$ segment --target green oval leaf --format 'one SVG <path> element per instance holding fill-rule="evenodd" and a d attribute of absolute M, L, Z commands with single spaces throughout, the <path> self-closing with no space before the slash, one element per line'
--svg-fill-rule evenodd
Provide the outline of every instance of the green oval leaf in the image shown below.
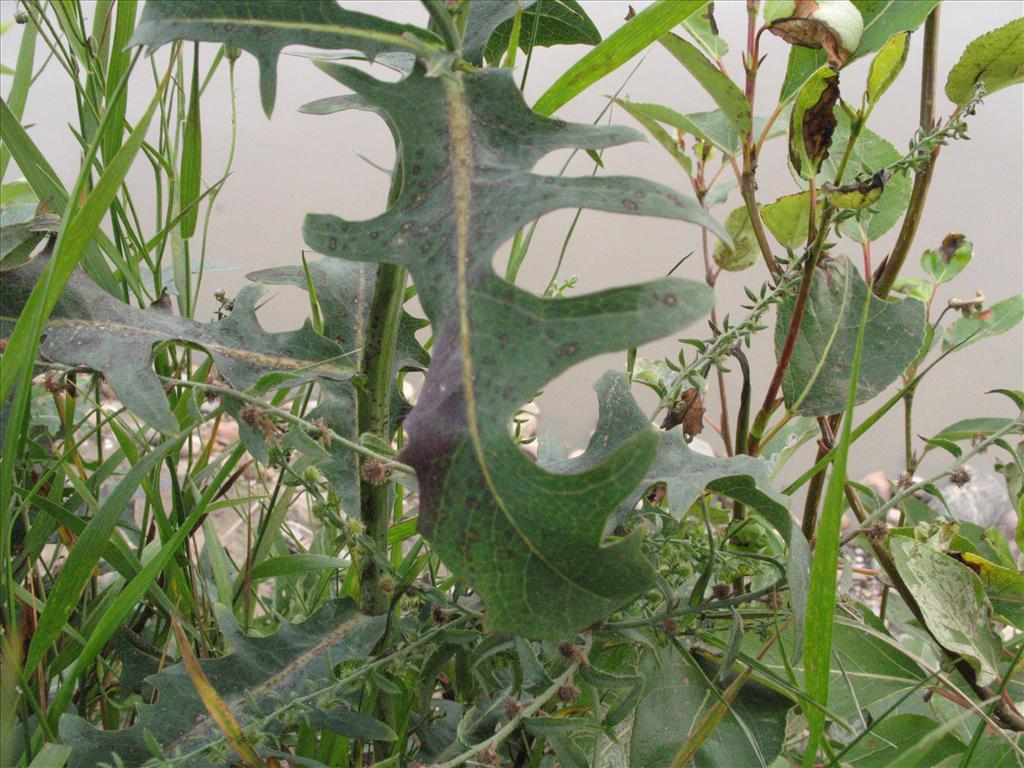
<path fill-rule="evenodd" d="M 978 84 L 983 84 L 986 93 L 992 93 L 1013 84 L 1024 82 L 1024 17 L 1013 21 L 976 39 L 969 44 L 958 62 L 950 71 L 946 85 L 946 96 L 957 105 L 964 105 L 973 98 Z"/>

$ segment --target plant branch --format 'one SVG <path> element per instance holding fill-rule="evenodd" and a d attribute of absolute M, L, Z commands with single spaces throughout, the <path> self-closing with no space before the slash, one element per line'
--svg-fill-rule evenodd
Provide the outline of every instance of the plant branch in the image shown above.
<path fill-rule="evenodd" d="M 444 43 L 447 50 L 457 54 L 461 49 L 461 37 L 450 12 L 443 0 L 422 0 Z"/>
<path fill-rule="evenodd" d="M 941 145 L 936 145 L 924 166 L 917 171 L 907 210 L 893 250 L 880 266 L 874 281 L 874 293 L 881 298 L 887 297 L 905 261 L 917 232 L 922 215 L 935 164 Z M 932 128 L 934 121 L 935 77 L 938 43 L 938 28 L 940 7 L 936 6 L 926 21 L 923 58 L 920 107 L 920 128 L 926 132 Z"/>

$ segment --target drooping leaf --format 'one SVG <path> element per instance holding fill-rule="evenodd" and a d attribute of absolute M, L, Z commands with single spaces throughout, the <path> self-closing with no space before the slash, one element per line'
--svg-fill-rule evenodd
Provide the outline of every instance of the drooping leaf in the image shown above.
<path fill-rule="evenodd" d="M 819 267 L 814 277 L 805 315 L 816 322 L 802 323 L 792 358 L 783 380 L 783 391 L 788 408 L 802 415 L 822 416 L 841 411 L 845 402 L 852 355 L 863 298 L 867 289 L 862 276 L 846 257 L 838 257 Z M 920 349 L 925 333 L 925 307 L 920 301 L 910 298 L 887 302 L 873 297 L 866 330 L 862 366 L 858 381 L 857 404 L 868 401 L 897 379 Z M 790 299 L 779 306 L 775 337 L 777 355 L 782 350 L 795 301 Z"/>
<path fill-rule="evenodd" d="M 1024 320 L 1024 293 L 1003 300 L 994 304 L 990 307 L 964 316 L 956 320 L 947 328 L 943 337 L 943 348 L 947 349 L 958 344 L 969 345 L 986 338 L 1003 334 L 1011 330 Z"/>
<path fill-rule="evenodd" d="M 781 17 L 773 15 L 782 9 L 772 9 L 773 17 L 768 26 L 768 31 L 782 38 L 792 45 L 823 51 L 829 63 L 838 68 L 845 64 L 859 45 L 863 32 L 863 19 L 857 7 L 849 0 L 825 0 L 819 3 L 815 0 L 796 0 L 788 15 Z"/>
<path fill-rule="evenodd" d="M 740 206 L 729 213 L 725 221 L 725 226 L 732 238 L 732 246 L 721 241 L 717 242 L 713 251 L 713 259 L 718 266 L 728 271 L 741 271 L 755 264 L 760 257 L 760 252 L 749 214 L 745 206 Z"/>
<path fill-rule="evenodd" d="M 986 93 L 992 93 L 1013 84 L 1024 82 L 1024 18 L 1019 18 L 970 42 L 957 64 L 950 71 L 946 85 L 946 94 L 951 101 L 959 106 L 971 100 L 979 83 L 983 85 Z"/>
<path fill-rule="evenodd" d="M 48 233 L 55 232 L 59 227 L 59 218 L 52 214 L 35 215 L 36 206 L 31 204 L 17 204 L 0 208 L 0 271 L 5 271 L 26 263 L 40 243 L 44 240 Z"/>
<path fill-rule="evenodd" d="M 822 184 L 822 192 L 827 202 L 836 209 L 861 210 L 876 205 L 883 194 L 885 185 L 890 177 L 889 172 L 883 170 L 859 182 L 837 186 L 828 183 Z"/>
<path fill-rule="evenodd" d="M 860 12 L 863 19 L 863 32 L 858 47 L 846 63 L 850 62 L 881 49 L 890 38 L 897 33 L 913 31 L 921 25 L 940 0 L 854 0 L 854 4 Z M 828 60 L 824 51 L 795 46 L 790 51 L 786 74 L 780 93 L 780 101 L 786 102 L 793 98 L 806 82 Z"/>
<path fill-rule="evenodd" d="M 711 97 L 736 130 L 740 136 L 745 137 L 751 128 L 751 117 L 750 104 L 742 90 L 695 46 L 677 35 L 669 33 L 658 40 L 687 70 Z"/>
<path fill-rule="evenodd" d="M 538 100 L 533 108 L 542 115 L 550 115 L 596 81 L 613 71 L 696 12 L 704 8 L 710 0 L 656 0 L 595 47 L 558 78 Z"/>
<path fill-rule="evenodd" d="M 869 71 L 866 90 L 868 101 L 873 104 L 877 103 L 899 75 L 903 68 L 909 51 L 910 32 L 900 32 L 889 39 L 882 47 L 872 61 Z"/>
<path fill-rule="evenodd" d="M 988 686 L 998 675 L 998 647 L 991 628 L 992 609 L 980 579 L 972 570 L 929 543 L 906 536 L 889 536 L 889 546 L 899 573 L 924 615 L 928 628 L 942 646 L 963 656 L 976 671 L 979 684 Z"/>
<path fill-rule="evenodd" d="M 870 733 L 864 737 L 843 756 L 842 764 L 851 768 L 888 768 L 899 764 L 900 759 L 909 749 L 934 732 L 939 727 L 935 719 L 914 713 L 896 713 L 874 724 Z M 966 745 L 952 733 L 945 733 L 932 745 L 915 765 L 921 768 L 935 766 L 950 756 L 959 755 L 965 751 Z"/>
<path fill-rule="evenodd" d="M 645 653 L 641 661 L 641 672 L 648 681 L 638 704 L 630 741 L 630 765 L 657 768 L 668 767 L 693 729 L 718 701 L 721 694 L 710 681 L 715 674 L 715 664 L 699 656 L 683 657 L 688 653 L 670 646 L 662 651 Z M 757 682 L 746 682 L 730 705 L 727 713 L 696 753 L 692 764 L 704 768 L 733 768 L 737 766 L 771 765 L 780 752 L 785 739 L 787 712 L 793 703 Z"/>
<path fill-rule="evenodd" d="M 372 16 L 343 9 L 335 0 L 261 0 L 255 3 L 244 0 L 219 0 L 215 4 L 199 0 L 154 0 L 145 3 L 141 17 L 130 42 L 131 45 L 147 45 L 151 51 L 172 40 L 187 39 L 230 44 L 247 51 L 257 58 L 260 70 L 260 86 L 262 105 L 268 115 L 272 112 L 276 93 L 276 63 L 282 49 L 289 45 L 302 45 L 325 49 L 348 49 L 360 51 L 372 59 L 379 54 L 396 51 L 415 51 L 440 42 L 434 35 L 414 26 L 402 25 Z"/>
<path fill-rule="evenodd" d="M 729 52 L 729 46 L 725 39 L 720 36 L 719 31 L 714 15 L 714 2 L 708 4 L 702 12 L 690 16 L 687 20 L 683 22 L 683 26 L 705 52 L 714 59 L 721 59 Z"/>
<path fill-rule="evenodd" d="M 834 109 L 839 96 L 839 79 L 837 69 L 827 66 L 817 71 L 800 91 L 797 96 L 790 119 L 789 155 L 792 166 L 802 178 L 810 179 L 816 176 L 824 160 L 828 157 L 836 125 Z"/>
<path fill-rule="evenodd" d="M 218 605 L 219 627 L 228 639 L 231 653 L 219 658 L 199 661 L 199 665 L 226 707 L 242 727 L 255 718 L 272 715 L 288 702 L 327 684 L 337 663 L 366 659 L 384 630 L 384 618 L 360 615 L 350 600 L 338 600 L 328 603 L 300 625 L 283 622 L 275 634 L 265 637 L 248 637 L 241 632 L 229 610 Z M 130 728 L 119 731 L 99 731 L 77 715 L 65 714 L 60 721 L 61 740 L 74 748 L 69 768 L 92 768 L 102 762 L 112 763 L 115 753 L 128 765 L 139 765 L 153 757 L 147 742 L 152 738 L 167 757 L 192 753 L 187 763 L 192 768 L 222 768 L 230 763 L 230 757 L 198 751 L 221 740 L 221 733 L 206 711 L 182 663 L 178 663 L 147 679 L 159 694 L 155 704 L 138 703 L 138 721 Z M 278 724 L 274 717 L 260 729 L 273 733 Z M 252 711 L 253 701 L 259 710 Z"/>
<path fill-rule="evenodd" d="M 683 114 L 664 105 L 617 100 L 628 112 L 639 120 L 641 117 L 668 125 L 686 134 L 713 145 L 727 155 L 736 155 L 742 151 L 741 137 L 729 120 L 721 110 L 706 112 Z M 761 117 L 754 117 L 754 136 L 759 136 L 763 131 L 768 119 Z M 775 129 L 767 138 L 772 138 L 783 134 L 782 129 Z"/>
<path fill-rule="evenodd" d="M 344 381 L 353 373 L 342 348 L 316 333 L 308 323 L 295 332 L 267 333 L 255 318 L 255 306 L 263 290 L 255 286 L 244 287 L 235 300 L 233 312 L 217 323 L 200 323 L 173 315 L 157 306 L 144 310 L 127 305 L 99 288 L 80 271 L 74 272 L 47 325 L 40 352 L 45 358 L 70 366 L 81 366 L 100 372 L 124 404 L 147 424 L 169 434 L 179 427 L 169 407 L 163 385 L 152 368 L 153 345 L 174 340 L 199 345 L 212 355 L 222 376 L 236 389 L 247 390 L 269 372 L 291 372 L 293 383 L 320 376 Z M 20 268 L 7 272 L 0 286 L 0 333 L 6 336 L 48 261 L 45 253 Z"/>
<path fill-rule="evenodd" d="M 436 330 L 433 358 L 419 401 L 405 423 L 409 439 L 401 458 L 416 469 L 421 489 L 419 527 L 449 568 L 482 594 L 488 629 L 537 636 L 558 636 L 603 617 L 641 591 L 651 572 L 636 536 L 604 545 L 602 538 L 606 517 L 635 486 L 656 454 L 656 435 L 640 434 L 608 462 L 584 474 L 563 476 L 543 471 L 522 454 L 508 435 L 508 425 L 517 408 L 554 376 L 590 356 L 661 336 L 686 324 L 710 309 L 708 292 L 693 282 L 670 280 L 567 299 L 540 299 L 498 278 L 491 266 L 492 253 L 521 227 L 552 209 L 583 206 L 623 213 L 658 215 L 696 222 L 727 238 L 721 227 L 692 200 L 661 186 L 625 177 L 562 178 L 533 175 L 529 169 L 544 155 L 559 147 L 601 148 L 635 138 L 633 130 L 567 124 L 530 113 L 507 71 L 493 70 L 428 77 L 418 70 L 399 83 L 382 83 L 345 66 L 323 63 L 319 66 L 384 112 L 398 140 L 405 183 L 391 210 L 367 222 L 349 222 L 330 215 L 310 215 L 304 228 L 308 244 L 323 254 L 361 260 L 387 260 L 409 268 L 425 312 Z"/>
<path fill-rule="evenodd" d="M 657 105 L 636 104 L 625 99 L 615 99 L 615 103 L 638 121 L 648 132 L 675 160 L 688 174 L 692 172 L 692 161 L 680 147 L 679 142 L 664 129 L 656 117 L 652 115 L 649 107 Z"/>

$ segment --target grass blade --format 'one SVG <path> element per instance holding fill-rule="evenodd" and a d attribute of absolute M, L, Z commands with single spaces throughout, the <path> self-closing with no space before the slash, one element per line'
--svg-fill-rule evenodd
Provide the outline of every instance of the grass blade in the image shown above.
<path fill-rule="evenodd" d="M 164 442 L 132 467 L 88 523 L 69 552 L 65 563 L 59 574 L 40 617 L 26 657 L 25 668 L 31 670 L 39 664 L 45 654 L 56 642 L 63 630 L 65 624 L 73 612 L 80 596 L 102 555 L 127 503 L 144 478 L 180 441 L 172 438 Z"/>
<path fill-rule="evenodd" d="M 177 621 L 171 620 L 182 661 L 201 701 L 231 746 L 242 759 L 242 764 L 248 768 L 262 768 L 265 764 L 245 737 L 239 724 L 228 707 L 212 685 L 200 666 L 194 654 L 183 629 Z"/>
<path fill-rule="evenodd" d="M 565 72 L 537 101 L 533 109 L 542 114 L 549 115 L 572 99 L 592 84 L 613 71 L 693 14 L 706 6 L 709 0 L 658 0 L 596 46 Z"/>
<path fill-rule="evenodd" d="M 804 642 L 805 668 L 805 686 L 810 697 L 824 708 L 828 702 L 831 652 L 840 527 L 844 508 L 846 472 L 857 386 L 872 292 L 867 290 L 860 320 L 852 364 L 846 404 L 832 468 L 816 533 L 816 543 L 812 559 L 810 588 L 808 595 Z M 813 766 L 824 728 L 824 715 L 822 709 L 807 710 L 809 738 L 803 760 L 804 768 Z"/>

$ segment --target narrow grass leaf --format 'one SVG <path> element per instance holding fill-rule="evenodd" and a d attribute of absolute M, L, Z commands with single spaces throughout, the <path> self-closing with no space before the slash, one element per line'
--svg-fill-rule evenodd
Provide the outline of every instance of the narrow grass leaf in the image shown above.
<path fill-rule="evenodd" d="M 242 759 L 244 765 L 248 768 L 261 768 L 265 764 L 253 747 L 246 739 L 238 722 L 220 697 L 199 665 L 183 629 L 177 621 L 172 620 L 172 625 L 183 664 L 196 690 L 197 695 L 231 746 Z"/>
<path fill-rule="evenodd" d="M 592 84 L 613 71 L 696 12 L 708 5 L 708 0 L 658 0 L 596 46 L 565 72 L 540 98 L 533 109 L 540 114 L 549 115 L 572 99 Z"/>
<path fill-rule="evenodd" d="M 823 707 L 828 703 L 830 668 L 840 526 L 844 508 L 844 495 L 848 454 L 851 441 L 851 428 L 865 335 L 872 293 L 866 290 L 864 298 L 851 367 L 846 406 L 843 417 L 841 431 L 818 525 L 811 569 L 811 579 L 807 604 L 804 645 L 805 685 L 808 695 Z M 809 708 L 806 713 L 809 737 L 803 761 L 804 768 L 813 766 L 824 728 L 825 717 L 822 709 Z"/>
<path fill-rule="evenodd" d="M 77 604 L 80 596 L 101 557 L 128 502 L 147 474 L 178 444 L 179 440 L 167 440 L 134 465 L 107 498 L 82 531 L 67 557 L 47 600 L 45 609 L 41 614 L 26 657 L 25 669 L 35 669 L 45 654 L 56 642 Z"/>

